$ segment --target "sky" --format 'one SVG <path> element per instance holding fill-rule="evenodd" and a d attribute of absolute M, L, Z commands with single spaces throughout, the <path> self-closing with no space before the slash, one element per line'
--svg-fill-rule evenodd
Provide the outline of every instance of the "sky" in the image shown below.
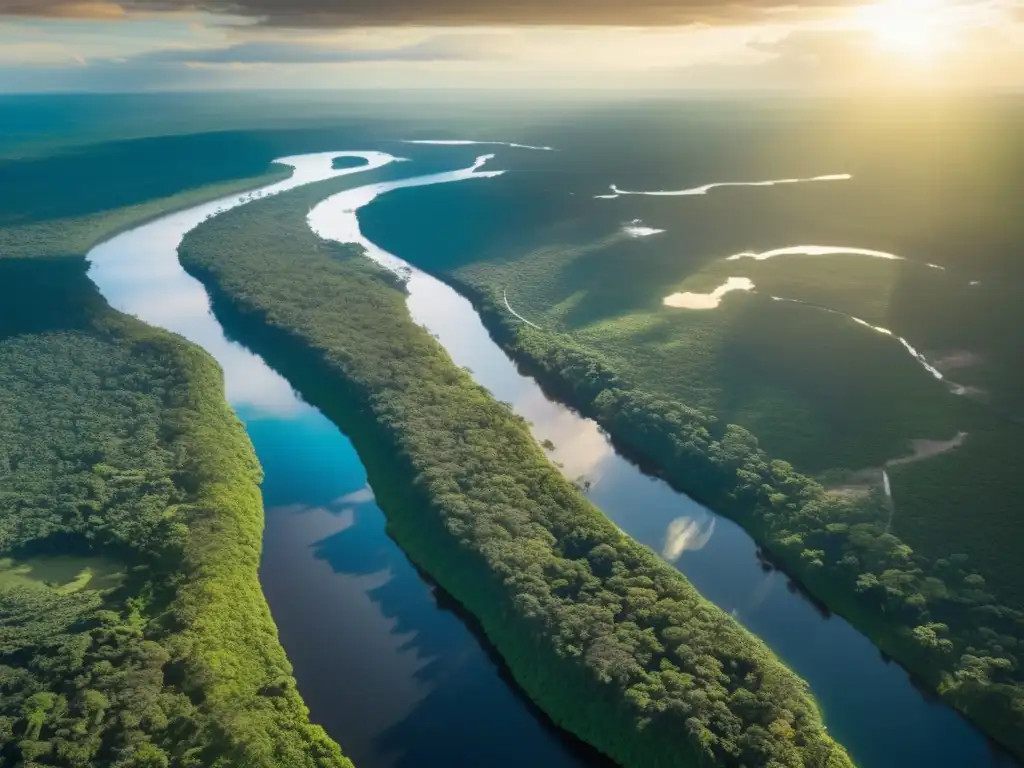
<path fill-rule="evenodd" d="M 106 91 L 239 89 L 384 88 L 668 89 L 711 91 L 743 89 L 837 91 L 904 89 L 1024 89 L 1024 0 L 733 0 L 303 0 L 0 0 L 0 92 L 69 90 Z"/>

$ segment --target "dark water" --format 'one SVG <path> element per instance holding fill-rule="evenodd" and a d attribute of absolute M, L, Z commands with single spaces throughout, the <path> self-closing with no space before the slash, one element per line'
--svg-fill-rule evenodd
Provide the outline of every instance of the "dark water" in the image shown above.
<path fill-rule="evenodd" d="M 784 574 L 763 569 L 753 541 L 738 525 L 713 513 L 645 473 L 617 452 L 596 423 L 549 399 L 532 379 L 522 374 L 490 337 L 470 303 L 452 288 L 363 238 L 354 212 L 388 190 L 451 181 L 486 185 L 487 172 L 501 167 L 501 150 L 495 161 L 488 162 L 485 173 L 466 171 L 393 181 L 339 194 L 318 205 L 310 214 L 310 225 L 325 238 L 362 244 L 370 257 L 392 270 L 410 271 L 408 305 L 413 318 L 435 335 L 458 365 L 470 368 L 475 379 L 531 423 L 537 440 L 555 443 L 552 459 L 562 464 L 566 477 L 590 481 L 590 499 L 633 538 L 651 547 L 683 571 L 700 592 L 759 636 L 793 669 L 810 683 L 831 731 L 861 766 L 903 768 L 907 766 L 990 766 L 1015 764 L 951 708 L 922 694 L 898 665 L 888 662 L 875 646 L 841 617 L 829 616 L 792 586 Z M 429 206 L 430 190 L 423 189 L 423 205 Z"/>
<path fill-rule="evenodd" d="M 179 267 L 176 250 L 183 235 L 212 212 L 238 204 L 237 197 L 177 213 L 126 233 L 95 248 L 89 255 L 91 276 L 111 306 L 183 335 L 208 350 L 223 366 L 228 398 L 245 423 L 265 472 L 263 489 L 266 514 L 261 582 L 313 721 L 322 724 L 360 768 L 450 766 L 581 766 L 601 763 L 591 750 L 549 725 L 504 677 L 501 669 L 447 601 L 423 578 L 386 534 L 384 516 L 374 502 L 361 461 L 347 438 L 320 412 L 301 401 L 286 382 L 246 348 L 228 340 L 211 314 L 205 289 Z M 296 177 L 266 191 L 270 192 L 346 171 L 332 170 L 330 157 L 312 156 L 299 161 Z"/>
<path fill-rule="evenodd" d="M 311 713 L 361 766 L 504 765 L 591 765 L 595 759 L 549 728 L 511 688 L 475 637 L 385 535 L 384 519 L 366 485 L 365 472 L 349 441 L 321 414 L 299 400 L 286 383 L 251 352 L 227 340 L 209 311 L 206 292 L 177 265 L 176 248 L 183 234 L 220 206 L 216 202 L 139 227 L 93 250 L 91 276 L 113 306 L 185 335 L 211 352 L 225 368 L 228 397 L 246 423 L 266 473 L 267 520 L 261 581 Z M 923 698 L 899 667 L 886 663 L 870 642 L 841 619 L 825 617 L 779 574 L 762 570 L 752 541 L 740 528 L 647 476 L 617 453 L 595 424 L 548 399 L 492 342 L 469 303 L 444 284 L 414 269 L 409 280 L 411 314 L 438 336 L 457 364 L 471 367 L 477 380 L 533 423 L 538 439 L 550 439 L 568 477 L 589 479 L 591 499 L 622 528 L 675 563 L 705 595 L 759 635 L 812 686 L 832 731 L 862 766 L 993 766 L 1001 763 L 982 735 L 948 708 Z M 346 242 L 362 241 L 354 211 L 397 184 L 386 184 L 344 192 L 314 210 L 310 220 L 318 231 Z M 339 173 L 321 158 L 300 164 L 299 173 L 279 189 Z M 467 169 L 399 184 L 414 185 L 487 176 Z M 407 265 L 365 242 L 370 256 L 395 267 Z M 366 156 L 371 166 L 383 158 Z M 409 163 L 410 178 L 419 164 Z"/>

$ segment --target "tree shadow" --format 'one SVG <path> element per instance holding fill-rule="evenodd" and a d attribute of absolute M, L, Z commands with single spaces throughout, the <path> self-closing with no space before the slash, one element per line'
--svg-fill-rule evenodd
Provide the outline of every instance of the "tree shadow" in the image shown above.
<path fill-rule="evenodd" d="M 87 277 L 87 263 L 82 259 L 58 258 L 34 259 L 5 259 L 0 256 L 0 339 L 18 335 L 73 330 L 86 331 L 92 329 L 94 321 L 106 308 L 106 304 L 96 287 Z"/>
<path fill-rule="evenodd" d="M 316 558 L 327 561 L 335 572 L 351 576 L 365 576 L 386 571 L 390 578 L 366 592 L 385 617 L 395 622 L 391 634 L 405 638 L 398 651 L 414 653 L 423 663 L 413 675 L 427 693 L 404 717 L 373 737 L 374 747 L 396 768 L 420 768 L 425 765 L 552 766 L 611 766 L 604 757 L 551 722 L 518 687 L 501 658 L 489 643 L 477 621 L 424 572 L 415 566 L 391 541 L 370 543 L 373 532 L 361 531 L 358 523 L 313 544 Z M 361 507 L 356 516 L 382 515 L 379 510 Z"/>

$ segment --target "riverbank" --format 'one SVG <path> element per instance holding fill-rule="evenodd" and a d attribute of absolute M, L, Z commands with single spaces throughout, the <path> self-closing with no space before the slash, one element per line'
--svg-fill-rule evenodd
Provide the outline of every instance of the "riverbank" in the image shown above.
<path fill-rule="evenodd" d="M 746 528 L 779 568 L 796 580 L 809 594 L 865 632 L 876 645 L 992 737 L 1020 757 L 1024 751 L 1018 701 L 1024 698 L 1011 665 L 1001 662 L 1019 632 L 1017 611 L 997 605 L 961 555 L 935 564 L 915 555 L 886 529 L 885 500 L 879 497 L 831 499 L 818 484 L 764 455 L 753 436 L 738 427 L 717 425 L 697 411 L 651 397 L 618 377 L 598 359 L 570 343 L 567 337 L 521 325 L 504 309 L 500 293 L 489 293 L 447 274 L 442 278 L 471 300 L 495 341 L 556 397 L 601 424 L 626 450 L 681 492 L 736 520 Z"/>
<path fill-rule="evenodd" d="M 0 764 L 66 765 L 66 760 L 118 764 L 347 768 L 352 765 L 319 727 L 310 724 L 257 579 L 263 520 L 259 487 L 260 469 L 244 430 L 225 402 L 221 370 L 206 353 L 178 337 L 111 310 L 86 275 L 86 264 L 78 259 L 0 259 L 0 305 L 5 307 L 0 337 L 0 547 L 17 567 L 0 574 L 0 612 L 5 616 L 0 641 L 0 663 L 21 671 L 8 683 L 0 710 Z"/>
<path fill-rule="evenodd" d="M 1022 303 L 1012 251 L 1003 246 L 1013 229 L 996 221 L 967 238 L 964 219 L 914 220 L 914 216 L 850 216 L 873 207 L 901 212 L 919 199 L 886 183 L 901 165 L 880 167 L 839 184 L 755 190 L 725 189 L 697 198 L 628 197 L 613 203 L 581 197 L 590 190 L 589 174 L 604 175 L 610 162 L 566 141 L 563 154 L 541 158 L 545 174 L 502 155 L 511 170 L 505 177 L 474 191 L 458 185 L 390 194 L 360 212 L 363 231 L 371 240 L 434 275 L 453 276 L 485 292 L 502 293 L 518 313 L 594 359 L 634 388 L 747 429 L 767 454 L 828 485 L 847 485 L 845 478 L 904 454 L 914 439 L 948 440 L 962 431 L 972 435 L 959 450 L 890 471 L 894 533 L 917 554 L 934 562 L 963 553 L 1001 606 L 1024 610 L 1024 563 L 1017 550 L 1024 430 L 1019 430 L 1017 396 L 1024 388 L 1010 384 L 1020 368 L 1013 336 Z M 728 256 L 748 251 L 767 252 L 799 241 L 868 246 L 905 257 L 902 261 L 843 254 L 729 261 Z M 714 311 L 664 308 L 663 297 L 675 291 L 706 291 L 739 274 L 752 279 L 756 293 L 730 293 Z M 687 136 L 685 153 L 723 164 L 721 177 L 746 178 L 748 161 L 731 148 L 720 155 L 705 139 Z M 657 178 L 672 141 L 641 146 L 627 136 L 636 179 Z M 622 226 L 636 218 L 667 232 L 647 238 L 630 238 Z M 973 363 L 947 372 L 942 382 L 924 364 L 952 357 Z M 840 311 L 892 332 L 893 336 L 821 309 L 771 299 L 777 295 Z M 969 175 L 988 165 L 989 157 L 975 154 L 958 170 Z M 962 183 L 943 177 L 951 211 Z M 631 189 L 658 189 L 658 185 L 637 181 Z M 978 205 L 972 214 L 993 213 L 997 209 Z M 688 160 L 670 173 L 689 174 Z M 948 247 L 966 237 L 970 249 Z M 983 262 L 990 277 L 977 280 Z"/>
<path fill-rule="evenodd" d="M 336 387 L 362 408 L 396 475 L 413 483 L 415 496 L 405 505 L 382 499 L 393 532 L 403 548 L 479 619 L 522 687 L 557 722 L 626 765 L 695 765 L 702 759 L 725 765 L 778 759 L 806 765 L 849 765 L 843 750 L 828 737 L 804 684 L 733 620 L 699 596 L 679 573 L 622 534 L 548 463 L 525 423 L 475 384 L 409 316 L 396 282 L 357 252 L 322 241 L 309 232 L 304 220 L 310 196 L 331 194 L 331 183 L 231 211 L 191 232 L 181 246 L 182 262 L 214 295 L 227 296 L 254 336 L 272 327 L 320 359 L 323 385 Z"/>

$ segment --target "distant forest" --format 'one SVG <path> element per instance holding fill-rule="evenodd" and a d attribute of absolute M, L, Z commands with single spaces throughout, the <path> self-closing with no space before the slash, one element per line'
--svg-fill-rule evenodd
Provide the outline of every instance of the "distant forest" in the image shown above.
<path fill-rule="evenodd" d="M 470 296 L 494 338 L 549 391 L 593 419 L 679 489 L 743 525 L 778 566 L 1016 755 L 1024 758 L 1024 558 L 1020 558 L 1020 477 L 1024 463 L 1020 217 L 1012 204 L 1024 173 L 1023 114 L 1000 107 L 948 125 L 941 141 L 924 141 L 910 106 L 887 126 L 869 115 L 759 106 L 653 106 L 642 120 L 627 108 L 543 126 L 557 152 L 510 154 L 509 174 L 482 190 L 450 185 L 394 193 L 360 212 L 364 232 Z M 87 277 L 84 253 L 100 240 L 155 216 L 284 177 L 268 157 L 376 144 L 365 127 L 237 130 L 29 150 L 0 160 L 0 768 L 285 768 L 352 768 L 340 749 L 309 717 L 257 580 L 262 531 L 261 471 L 244 430 L 225 402 L 221 371 L 202 349 L 111 310 Z M 471 380 L 408 315 L 401 282 L 357 251 L 319 240 L 304 222 L 310 203 L 367 179 L 325 181 L 224 213 L 189 233 L 180 250 L 183 265 L 206 285 L 226 331 L 261 355 L 354 440 L 394 539 L 478 620 L 524 690 L 555 721 L 628 767 L 852 768 L 805 684 L 761 642 L 698 593 L 677 570 L 625 535 L 549 462 L 524 421 Z M 724 262 L 728 254 L 794 239 L 907 250 L 906 262 Z M 613 181 L 631 189 L 666 189 L 730 179 L 754 180 L 850 171 L 851 183 L 670 198 L 593 199 Z M 837 307 L 943 352 L 971 396 L 954 396 L 896 341 L 847 318 L 770 300 L 788 290 L 808 302 Z M 661 299 L 674 290 L 707 290 L 741 263 L 763 292 L 732 296 L 713 312 L 666 311 Z M 889 464 L 915 438 L 945 438 L 968 431 L 964 445 L 919 463 Z M 447 155 L 402 145 L 424 168 L 447 168 Z M 656 239 L 630 237 L 622 228 L 635 220 L 668 230 Z M 539 328 L 525 326 L 507 312 L 505 291 Z M 399 163 L 372 178 L 404 173 Z"/>

